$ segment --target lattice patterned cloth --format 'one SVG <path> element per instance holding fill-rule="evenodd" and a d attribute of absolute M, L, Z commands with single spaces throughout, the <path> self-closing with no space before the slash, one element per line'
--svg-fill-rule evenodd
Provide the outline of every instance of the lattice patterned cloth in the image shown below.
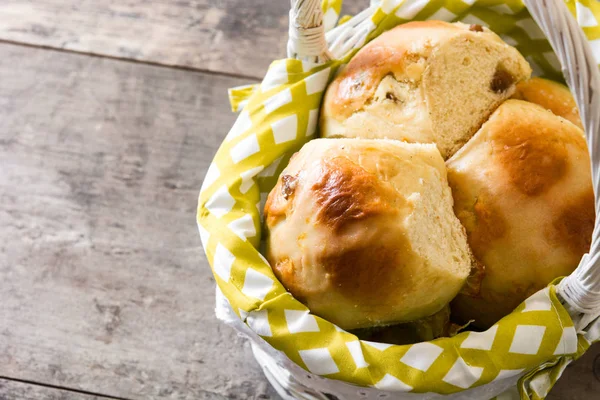
<path fill-rule="evenodd" d="M 585 334 L 577 335 L 568 314 L 558 301 L 552 285 L 531 297 L 511 314 L 484 333 L 465 332 L 456 336 L 419 344 L 400 346 L 360 341 L 353 335 L 310 313 L 306 307 L 292 297 L 275 277 L 267 261 L 260 253 L 262 214 L 265 199 L 291 156 L 316 135 L 319 110 L 324 90 L 340 66 L 347 62 L 359 47 L 382 32 L 407 21 L 433 19 L 479 24 L 490 27 L 509 43 L 516 46 L 532 65 L 535 75 L 561 80 L 560 66 L 550 46 L 520 0 L 495 1 L 491 0 L 384 0 L 366 25 L 365 39 L 341 59 L 318 65 L 291 59 L 278 60 L 271 65 L 262 83 L 231 89 L 230 98 L 233 110 L 242 111 L 213 160 L 201 189 L 197 219 L 203 245 L 220 289 L 240 318 L 271 345 L 302 367 L 316 374 L 360 385 L 407 392 L 448 394 L 518 374 L 522 374 L 518 393 L 524 398 L 543 398 L 569 362 L 583 354 L 591 342 L 600 339 L 600 320 Z M 600 2 L 593 0 L 567 0 L 567 4 L 587 36 L 600 65 Z M 341 8 L 341 0 L 323 1 L 325 27 L 332 28 L 337 23 Z"/>

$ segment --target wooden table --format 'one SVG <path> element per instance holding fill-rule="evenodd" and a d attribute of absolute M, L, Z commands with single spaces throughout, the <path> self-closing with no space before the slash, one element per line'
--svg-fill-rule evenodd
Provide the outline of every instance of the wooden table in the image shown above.
<path fill-rule="evenodd" d="M 196 196 L 210 160 L 236 117 L 228 109 L 226 88 L 258 81 L 271 60 L 284 55 L 289 1 L 279 0 L 1 0 L 0 13 L 0 399 L 262 399 L 277 398 L 250 355 L 248 344 L 214 318 L 214 281 L 201 249 L 195 223 Z M 551 397 L 555 399 L 592 399 L 600 393 L 600 350 L 597 346 L 569 369 Z M 356 12 L 365 1 L 353 0 L 347 11 Z"/>

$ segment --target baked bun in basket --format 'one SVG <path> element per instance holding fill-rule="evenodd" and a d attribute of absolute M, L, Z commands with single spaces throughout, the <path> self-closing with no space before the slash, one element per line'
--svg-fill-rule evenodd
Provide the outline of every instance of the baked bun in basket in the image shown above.
<path fill-rule="evenodd" d="M 500 106 L 469 142 L 447 161 L 449 183 L 453 192 L 456 214 L 466 229 L 470 246 L 476 258 L 484 267 L 479 294 L 470 295 L 460 294 L 453 303 L 453 315 L 463 321 L 475 320 L 475 327 L 487 328 L 510 312 L 530 295 L 544 287 L 557 277 L 569 275 L 577 266 L 583 254 L 589 250 L 595 218 L 594 199 L 587 146 L 582 130 L 570 122 L 535 104 L 519 100 L 508 100 Z"/>
<path fill-rule="evenodd" d="M 557 82 L 537 77 L 518 83 L 513 98 L 523 100 L 537 104 L 551 111 L 555 114 L 568 120 L 583 130 L 583 127 L 575 100 L 567 87 Z"/>
<path fill-rule="evenodd" d="M 423 21 L 403 24 L 381 35 L 362 48 L 329 86 L 323 104 L 320 127 L 324 137 L 386 138 L 419 143 L 436 143 L 444 159 L 455 153 L 477 130 L 499 104 L 514 93 L 516 83 L 528 78 L 532 72 L 530 66 L 517 50 L 503 42 L 496 34 L 481 26 L 437 21 Z"/>
<path fill-rule="evenodd" d="M 452 210 L 453 199 L 447 181 L 444 161 L 434 144 L 412 144 L 388 140 L 334 139 L 317 139 L 309 142 L 293 157 L 268 197 L 265 209 L 265 219 L 268 230 L 267 257 L 277 277 L 294 297 L 306 304 L 312 312 L 347 330 L 395 324 L 427 317 L 443 309 L 459 292 L 471 270 L 472 258 L 464 230 Z"/>

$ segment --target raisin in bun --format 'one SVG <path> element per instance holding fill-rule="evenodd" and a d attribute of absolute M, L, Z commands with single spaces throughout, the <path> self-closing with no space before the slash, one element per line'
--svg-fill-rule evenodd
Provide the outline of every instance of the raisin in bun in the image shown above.
<path fill-rule="evenodd" d="M 330 85 L 326 93 L 320 121 L 322 137 L 388 138 L 410 142 L 436 143 L 445 160 L 452 155 L 473 135 L 499 104 L 514 93 L 516 83 L 529 77 L 531 73 L 530 66 L 517 50 L 503 42 L 496 34 L 485 28 L 457 23 L 453 24 L 439 21 L 423 21 L 403 24 L 379 36 L 360 50 Z"/>
<path fill-rule="evenodd" d="M 479 294 L 460 294 L 453 303 L 453 315 L 464 321 L 474 319 L 476 327 L 487 328 L 509 313 L 526 298 L 551 282 L 554 278 L 570 274 L 577 266 L 583 254 L 588 252 L 595 219 L 594 199 L 587 146 L 582 130 L 570 122 L 535 104 L 519 100 L 508 100 L 500 106 L 469 142 L 447 161 L 449 183 L 453 192 L 456 214 L 466 229 L 470 246 L 476 258 L 484 267 Z"/>
<path fill-rule="evenodd" d="M 453 213 L 451 191 L 447 183 L 444 161 L 434 144 L 412 144 L 387 140 L 335 139 L 317 139 L 306 144 L 291 160 L 268 197 L 265 209 L 265 219 L 268 230 L 267 257 L 277 277 L 293 296 L 307 305 L 312 312 L 346 329 L 380 326 L 415 320 L 435 314 L 451 301 L 461 289 L 471 269 L 472 259 L 464 230 Z"/>
<path fill-rule="evenodd" d="M 583 127 L 575 100 L 567 87 L 560 83 L 538 77 L 534 77 L 518 84 L 513 98 L 523 100 L 537 104 L 568 120 L 582 129 Z"/>

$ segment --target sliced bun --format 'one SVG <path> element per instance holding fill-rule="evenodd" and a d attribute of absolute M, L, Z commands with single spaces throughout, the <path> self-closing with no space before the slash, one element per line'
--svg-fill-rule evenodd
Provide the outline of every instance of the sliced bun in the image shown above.
<path fill-rule="evenodd" d="M 498 36 L 486 28 L 438 21 L 423 21 L 403 24 L 379 36 L 359 51 L 329 87 L 326 93 L 321 116 L 321 131 L 323 137 L 390 138 L 409 142 L 435 143 L 445 159 L 455 153 L 477 130 L 499 104 L 514 93 L 516 84 L 530 76 L 531 68 L 517 50 L 503 42 Z"/>

